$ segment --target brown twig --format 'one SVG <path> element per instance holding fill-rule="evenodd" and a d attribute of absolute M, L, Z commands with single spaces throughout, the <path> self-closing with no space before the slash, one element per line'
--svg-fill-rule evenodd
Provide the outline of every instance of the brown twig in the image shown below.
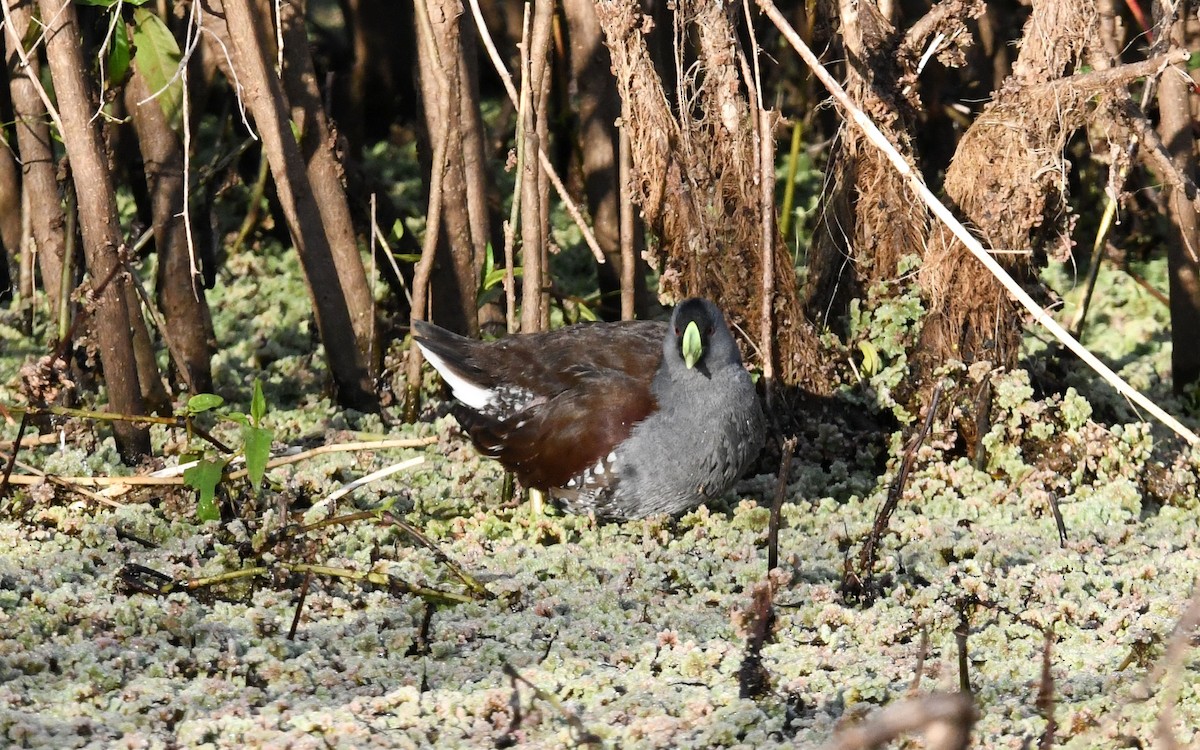
<path fill-rule="evenodd" d="M 5 468 L 3 479 L 0 482 L 0 497 L 6 496 L 9 490 L 11 477 L 16 463 L 16 459 L 20 446 L 21 441 L 28 424 L 30 414 L 26 411 L 21 416 L 16 437 L 13 442 L 13 449 Z"/>
<path fill-rule="evenodd" d="M 288 633 L 286 638 L 290 641 L 294 640 L 299 624 L 302 612 L 311 583 L 312 577 L 312 571 L 306 573 L 300 589 L 296 607 Z"/>
<path fill-rule="evenodd" d="M 621 290 L 621 320 L 632 320 L 636 313 L 636 277 L 637 261 L 635 253 L 635 216 L 633 200 L 632 161 L 629 128 L 624 119 L 629 116 L 627 105 L 622 100 L 622 117 L 618 132 L 619 221 L 619 233 L 622 263 L 620 284 Z"/>
<path fill-rule="evenodd" d="M 923 675 L 924 668 L 929 650 L 929 636 L 928 629 L 923 626 L 920 629 L 921 636 L 918 648 L 918 652 L 917 663 L 914 671 L 914 675 L 909 687 L 908 692 L 909 697 L 914 697 L 918 694 Z"/>
<path fill-rule="evenodd" d="M 377 519 L 388 525 L 394 525 L 419 544 L 434 554 L 435 558 L 468 588 L 486 599 L 494 598 L 494 594 L 475 578 L 469 574 L 434 542 L 412 525 L 407 523 L 390 511 L 376 511 L 372 510 L 353 513 L 330 518 L 297 528 L 296 533 L 305 533 L 332 525 L 345 525 L 356 521 Z"/>
<path fill-rule="evenodd" d="M 543 180 L 540 162 L 531 156 L 542 149 L 541 137 L 548 114 L 541 105 L 545 100 L 541 93 L 548 82 L 549 51 L 554 12 L 552 0 L 537 0 L 533 5 L 533 13 L 528 41 L 523 43 L 521 104 L 523 152 L 522 173 L 516 177 L 522 182 L 521 235 L 521 255 L 523 272 L 521 330 L 527 334 L 544 329 L 542 311 L 545 298 L 546 260 L 545 224 L 547 217 L 542 214 L 541 184 Z"/>
<path fill-rule="evenodd" d="M 863 596 L 868 603 L 874 598 L 874 568 L 876 561 L 878 547 L 888 527 L 891 515 L 895 510 L 902 496 L 914 463 L 917 451 L 930 433 L 943 390 L 943 383 L 939 382 L 933 392 L 925 420 L 920 430 L 909 440 L 896 477 L 889 489 L 886 499 L 876 515 L 871 531 L 860 552 L 858 570 L 855 582 L 844 581 L 843 588 Z"/>
<path fill-rule="evenodd" d="M 190 462 L 150 475 L 84 477 L 56 477 L 52 475 L 13 475 L 12 484 L 28 485 L 49 481 L 86 486 L 176 486 L 183 485 L 182 472 L 195 463 Z M 414 439 L 401 439 L 372 442 L 347 443 L 323 446 L 296 454 L 276 457 L 266 463 L 267 469 L 298 462 L 322 454 L 345 451 L 419 447 L 436 443 L 437 437 Z M 239 479 L 248 473 L 245 468 L 223 474 L 222 481 Z"/>
<path fill-rule="evenodd" d="M 1135 272 L 1126 262 L 1123 267 L 1123 271 L 1137 284 L 1159 302 L 1169 307 L 1170 301 L 1169 296 L 1157 288 L 1142 276 Z"/>
<path fill-rule="evenodd" d="M 956 644 L 959 684 L 960 693 L 970 696 L 973 692 L 970 683 L 969 671 L 968 638 L 970 631 L 969 614 L 968 610 L 973 606 L 974 602 L 969 598 L 958 603 L 959 622 L 954 631 Z"/>
<path fill-rule="evenodd" d="M 43 434 L 33 435 L 22 439 L 22 445 L 28 447 L 43 445 L 53 445 L 58 443 L 60 439 L 59 433 L 44 433 Z M 15 446 L 15 441 L 0 441 L 0 451 L 12 451 Z"/>
<path fill-rule="evenodd" d="M 762 266 L 760 280 L 759 347 L 767 408 L 771 409 L 774 397 L 775 364 L 775 333 L 774 326 L 776 225 L 775 220 L 775 164 L 774 113 L 766 109 L 763 102 L 761 72 L 759 64 L 758 47 L 749 0 L 743 0 L 742 6 L 753 57 L 753 74 L 749 72 L 740 43 L 737 50 L 747 85 L 753 84 L 756 135 L 758 143 L 759 227 Z"/>
<path fill-rule="evenodd" d="M 1174 627 L 1165 650 L 1147 673 L 1118 703 L 1114 710 L 1109 710 L 1100 722 L 1088 731 L 1088 735 L 1095 737 L 1110 737 L 1118 735 L 1118 726 L 1126 720 L 1125 710 L 1130 704 L 1145 702 L 1154 696 L 1154 685 L 1167 674 L 1171 675 L 1172 682 L 1163 692 L 1162 707 L 1157 718 L 1155 730 L 1160 747 L 1170 747 L 1175 740 L 1170 724 L 1173 719 L 1173 707 L 1177 697 L 1177 679 L 1187 652 L 1191 645 L 1194 632 L 1200 624 L 1200 578 L 1194 582 L 1190 599 Z M 1138 655 L 1135 650 L 1116 671 L 1123 671 Z M 1095 740 L 1090 744 L 1097 745 L 1101 741 Z"/>
<path fill-rule="evenodd" d="M 1144 60 L 1058 78 L 1029 86 L 1030 90 L 1040 96 L 1054 96 L 1055 92 L 1065 89 L 1073 91 L 1104 91 L 1127 84 L 1139 78 L 1161 74 L 1167 68 L 1187 61 L 1190 54 L 1187 49 L 1177 48 L 1166 53 Z"/>
<path fill-rule="evenodd" d="M 178 591 L 193 591 L 247 578 L 271 575 L 274 566 L 259 565 L 203 577 L 178 580 L 157 571 L 135 564 L 127 564 L 119 574 L 123 582 L 140 592 L 165 596 Z M 442 604 L 466 603 L 473 601 L 472 597 L 454 592 L 443 591 L 409 583 L 387 574 L 371 571 L 363 572 L 346 568 L 300 563 L 279 562 L 274 565 L 288 572 L 328 576 L 380 586 L 390 591 L 415 595 L 427 601 Z M 159 581 L 159 585 L 149 585 L 142 583 L 146 579 Z"/>
<path fill-rule="evenodd" d="M 947 20 L 956 16 L 962 12 L 962 7 L 956 3 L 937 2 L 920 18 L 915 21 L 904 34 L 901 46 L 919 56 L 927 38 Z"/>
<path fill-rule="evenodd" d="M 931 750 L 965 750 L 969 742 L 971 728 L 977 715 L 970 696 L 961 694 L 933 694 L 919 698 L 900 701 L 878 711 L 859 724 L 842 730 L 825 746 L 824 750 L 859 750 L 880 747 L 905 733 L 925 730 L 927 746 Z"/>
<path fill-rule="evenodd" d="M 1067 544 L 1067 530 L 1065 525 L 1065 521 L 1061 512 L 1056 494 L 1051 492 L 1048 497 L 1048 503 L 1055 521 L 1060 543 L 1060 547 L 1065 548 Z"/>
<path fill-rule="evenodd" d="M 545 151 L 539 147 L 537 154 L 541 168 L 550 181 L 571 218 L 579 229 L 585 242 L 591 250 L 598 263 L 606 263 L 604 255 L 591 229 L 587 224 L 579 208 L 570 195 Z M 478 32 L 490 59 L 503 84 L 513 106 L 519 108 L 519 95 L 489 33 L 477 0 L 468 0 L 475 22 L 475 27 Z"/>
<path fill-rule="evenodd" d="M 531 689 L 536 697 L 551 706 L 564 718 L 572 732 L 572 738 L 576 745 L 590 745 L 603 746 L 602 739 L 597 735 L 586 728 L 579 716 L 564 705 L 557 697 L 541 688 L 523 676 L 510 664 L 506 662 L 501 669 L 510 679 L 514 693 L 513 699 L 518 707 L 514 714 L 516 726 L 510 726 L 509 734 L 519 727 L 519 693 L 517 693 L 517 682 L 523 683 Z"/>
<path fill-rule="evenodd" d="M 442 185 L 446 164 L 447 138 L 445 133 L 429 133 L 433 142 L 426 227 L 421 256 L 414 269 L 411 316 L 412 322 L 428 319 L 429 290 L 442 223 Z M 410 346 L 407 362 L 403 420 L 410 423 L 416 421 L 421 380 L 421 366 L 423 359 L 419 347 Z M 432 59 L 437 60 L 438 53 L 426 0 L 417 0 L 414 5 L 419 31 L 418 38 L 423 40 Z M 439 64 L 432 66 L 443 91 L 449 89 L 443 66 Z M 449 104 L 445 100 L 435 103 L 439 110 L 438 121 L 448 122 L 447 111 Z"/>
<path fill-rule="evenodd" d="M 1042 668 L 1037 699 L 1037 704 L 1039 712 L 1046 721 L 1046 726 L 1039 742 L 1039 750 L 1049 750 L 1053 747 L 1057 728 L 1054 712 L 1055 705 L 1054 692 L 1054 681 L 1051 668 L 1052 662 L 1052 650 L 1055 639 L 1053 624 L 1044 628 L 1044 644 L 1042 654 Z"/>
<path fill-rule="evenodd" d="M 1176 168 L 1159 136 L 1146 118 L 1145 111 L 1156 90 L 1157 77 L 1148 77 L 1143 88 L 1140 106 L 1134 104 L 1128 93 L 1122 88 L 1108 88 L 1113 92 L 1116 113 L 1131 134 L 1125 147 L 1124 158 L 1119 161 L 1120 169 L 1114 181 L 1110 175 L 1110 184 L 1118 191 L 1122 189 L 1128 177 L 1132 160 L 1138 156 L 1169 182 L 1179 188 L 1194 201 L 1200 200 L 1191 178 Z M 1081 334 L 1095 289 L 1104 252 L 1109 246 L 1108 237 L 1113 224 L 1118 198 L 1115 193 L 1108 198 L 1095 239 L 1083 298 L 1079 310 L 1070 327 L 1071 334 L 1078 338 Z M 1108 58 L 1097 48 L 1088 57 L 1096 71 L 1111 70 L 1110 60 L 1119 56 L 1112 53 L 1115 43 L 1111 36 L 1111 18 L 1109 27 L 1103 35 L 1106 49 L 1110 50 Z M 1112 2 L 1101 2 L 1100 13 L 1103 29 L 1106 14 L 1113 11 Z"/>
<path fill-rule="evenodd" d="M 781 463 L 777 479 L 775 494 L 772 503 L 770 521 L 768 532 L 768 571 L 778 567 L 778 536 L 781 524 L 781 508 L 784 501 L 791 467 L 798 439 L 793 435 L 784 441 L 781 448 Z"/>
<path fill-rule="evenodd" d="M 428 655 L 431 640 L 430 636 L 433 618 L 436 612 L 436 607 L 426 601 L 421 620 L 417 633 L 404 655 L 408 657 Z"/>
<path fill-rule="evenodd" d="M 506 330 L 511 334 L 521 329 L 516 312 L 517 308 L 516 295 L 516 231 L 521 221 L 522 200 L 524 181 L 522 177 L 525 171 L 524 161 L 528 157 L 525 147 L 524 131 L 528 104 L 527 87 L 528 77 L 522 74 L 522 89 L 516 107 L 516 125 L 514 137 L 516 159 L 514 184 L 509 217 L 504 226 L 505 276 L 504 280 L 506 307 Z M 526 70 L 525 51 L 528 47 L 529 31 L 529 6 L 526 5 L 523 12 L 522 31 L 520 47 L 522 72 Z M 490 37 L 485 36 L 485 40 L 490 41 Z"/>
<path fill-rule="evenodd" d="M 127 257 L 122 256 L 121 263 L 125 269 L 134 289 L 148 313 L 151 321 L 164 341 L 171 356 L 177 365 L 175 369 L 187 388 L 188 392 L 194 394 L 198 392 L 191 375 L 191 368 L 186 365 L 188 361 L 166 322 L 163 318 L 141 280 L 131 267 Z"/>
<path fill-rule="evenodd" d="M 1200 580 L 1194 586 L 1192 595 L 1186 608 L 1171 633 L 1164 653 L 1140 685 L 1141 692 L 1148 696 L 1152 685 L 1166 674 L 1166 685 L 1162 691 L 1162 699 L 1156 723 L 1155 732 L 1159 747 L 1171 750 L 1180 747 L 1171 727 L 1174 716 L 1174 706 L 1178 698 L 1179 688 L 1179 677 L 1186 653 L 1191 644 L 1193 634 L 1200 625 Z"/>
<path fill-rule="evenodd" d="M 453 559 L 430 539 L 415 527 L 401 519 L 390 511 L 384 511 L 380 516 L 381 520 L 385 523 L 397 526 L 419 544 L 434 554 L 436 560 L 444 566 L 468 588 L 486 599 L 491 599 L 496 596 L 473 576 L 469 574 Z"/>
<path fill-rule="evenodd" d="M 773 601 L 774 587 L 769 577 L 752 587 L 750 607 L 743 613 L 746 619 L 746 648 L 738 670 L 739 698 L 757 698 L 770 691 L 770 676 L 762 662 L 762 649 L 771 639 L 775 622 L 775 615 Z"/>
<path fill-rule="evenodd" d="M 92 492 L 65 478 L 47 474 L 30 465 L 17 460 L 14 453 L 10 459 L 16 467 L 30 474 L 13 475 L 9 477 L 12 485 L 23 485 L 27 486 L 45 483 L 50 483 L 100 504 L 115 508 L 122 507 L 123 504 L 97 493 Z M 0 450 L 0 458 L 6 457 Z M 0 493 L 1 498 L 4 493 Z"/>
<path fill-rule="evenodd" d="M 84 487 L 103 487 L 127 485 L 134 486 L 178 486 L 183 484 L 182 477 L 108 476 L 91 477 L 85 476 L 74 476 L 62 477 L 46 474 L 14 474 L 11 478 L 12 485 L 35 485 L 47 481 L 57 482 Z"/>
<path fill-rule="evenodd" d="M 772 408 L 774 397 L 775 365 L 775 341 L 776 337 L 774 321 L 775 281 L 775 239 L 777 235 L 774 215 L 775 205 L 774 201 L 775 185 L 774 172 L 775 146 L 772 127 L 773 113 L 760 107 L 759 112 L 760 167 L 761 239 L 762 249 L 760 327 L 759 345 L 761 350 L 762 374 L 767 407 Z"/>

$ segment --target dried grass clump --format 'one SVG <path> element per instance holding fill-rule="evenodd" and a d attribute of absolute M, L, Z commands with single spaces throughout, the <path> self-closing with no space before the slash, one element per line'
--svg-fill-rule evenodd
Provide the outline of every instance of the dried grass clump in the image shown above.
<path fill-rule="evenodd" d="M 827 182 L 810 259 L 806 307 L 811 320 L 840 330 L 851 299 L 862 298 L 873 284 L 896 278 L 899 260 L 907 255 L 923 256 L 925 239 L 929 232 L 929 213 L 905 185 L 905 179 L 857 127 L 842 127 L 831 155 Z M 910 164 L 918 163 L 912 135 L 919 128 L 918 101 L 914 85 L 925 37 L 940 32 L 948 38 L 969 39 L 963 20 L 981 11 L 981 6 L 952 0 L 954 14 L 940 13 L 903 40 L 892 25 L 870 4 L 839 2 L 843 42 L 848 59 L 845 89 Z"/>
<path fill-rule="evenodd" d="M 1002 254 L 998 259 L 1017 280 L 1031 282 L 1040 259 L 1053 243 L 1069 249 L 1070 211 L 1066 201 L 1068 165 L 1062 153 L 1067 139 L 1096 112 L 1092 97 L 1101 91 L 1062 77 L 1080 63 L 1088 40 L 1097 38 L 1099 18 L 1092 3 L 1072 2 L 1035 2 L 1011 76 L 961 139 L 944 184 L 945 195 L 992 250 Z M 926 362 L 933 367 L 948 359 L 968 361 L 987 359 L 1009 367 L 1016 363 L 1020 338 L 1019 307 L 994 277 L 980 271 L 963 245 L 940 223 L 933 229 L 920 281 L 928 296 L 930 309 L 922 344 Z"/>
<path fill-rule="evenodd" d="M 682 0 L 677 4 L 673 31 L 676 80 L 674 87 L 663 85 L 646 42 L 653 26 L 635 2 L 600 2 L 595 9 L 606 38 L 624 108 L 623 125 L 629 129 L 633 165 L 634 201 L 640 205 L 646 224 L 659 240 L 645 255 L 661 271 L 660 294 L 671 300 L 697 294 L 717 298 L 734 325 L 761 342 L 764 325 L 773 325 L 780 354 L 779 377 L 786 383 L 798 383 L 826 392 L 815 335 L 802 313 L 790 260 L 775 230 L 764 247 L 763 216 L 773 216 L 774 206 L 762 206 L 762 175 L 772 173 L 760 164 L 760 113 L 750 97 L 755 88 L 750 56 L 739 44 L 731 15 L 739 6 Z M 769 306 L 764 306 L 764 263 L 770 262 L 776 279 Z M 770 308 L 772 321 L 764 321 L 763 309 Z M 674 105 L 667 99 L 669 89 L 676 92 Z"/>

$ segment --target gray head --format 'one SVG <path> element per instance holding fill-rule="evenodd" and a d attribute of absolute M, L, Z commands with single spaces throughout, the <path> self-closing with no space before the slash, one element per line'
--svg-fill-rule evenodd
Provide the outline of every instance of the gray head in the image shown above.
<path fill-rule="evenodd" d="M 740 365 L 741 361 L 738 349 L 721 311 L 713 302 L 702 298 L 689 298 L 680 303 L 674 310 L 668 332 L 664 342 L 664 367 L 677 376 L 687 371 L 695 371 L 707 378 L 714 372 L 730 365 Z"/>

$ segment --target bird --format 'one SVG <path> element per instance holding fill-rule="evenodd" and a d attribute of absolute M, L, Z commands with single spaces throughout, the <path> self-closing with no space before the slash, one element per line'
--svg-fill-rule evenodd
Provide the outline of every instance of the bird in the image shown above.
<path fill-rule="evenodd" d="M 676 515 L 727 492 L 758 454 L 764 441 L 764 417 L 755 388 L 720 308 L 710 300 L 694 297 L 678 303 L 669 321 L 585 322 L 548 332 L 517 334 L 492 342 L 475 341 L 423 321 L 413 321 L 413 340 L 450 388 L 455 401 L 451 411 L 481 454 L 498 459 L 526 487 L 543 490 L 565 511 L 617 522 L 659 514 Z"/>

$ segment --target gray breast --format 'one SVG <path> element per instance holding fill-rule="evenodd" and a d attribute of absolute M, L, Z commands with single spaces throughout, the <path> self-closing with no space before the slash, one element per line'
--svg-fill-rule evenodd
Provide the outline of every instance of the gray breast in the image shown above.
<path fill-rule="evenodd" d="M 660 404 L 660 409 L 634 428 L 632 435 L 617 451 L 614 466 L 618 480 L 605 504 L 612 507 L 604 514 L 625 518 L 636 518 L 658 513 L 674 514 L 691 508 L 727 491 L 757 455 L 763 444 L 763 415 L 749 375 L 739 364 L 724 369 L 683 389 L 672 389 L 672 396 Z"/>

